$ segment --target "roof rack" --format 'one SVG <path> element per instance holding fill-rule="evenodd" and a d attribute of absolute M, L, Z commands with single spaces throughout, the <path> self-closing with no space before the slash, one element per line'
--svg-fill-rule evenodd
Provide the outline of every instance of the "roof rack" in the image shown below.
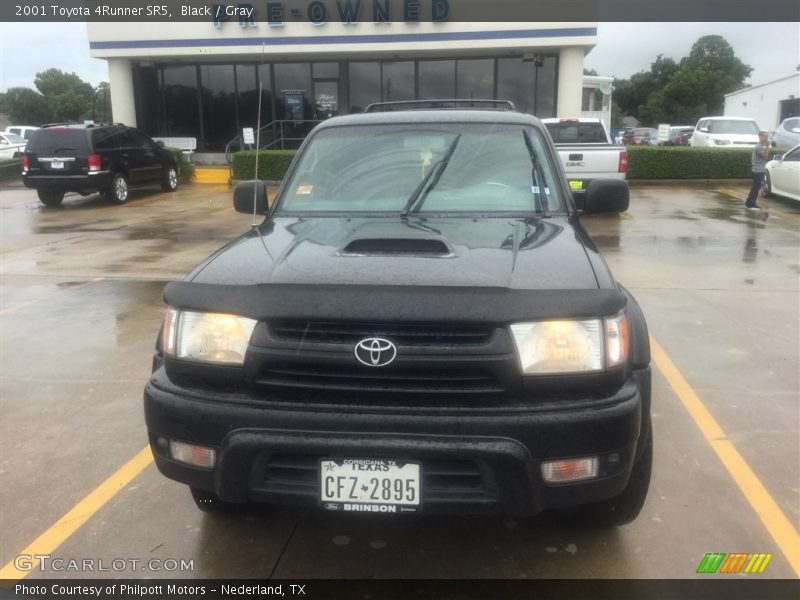
<path fill-rule="evenodd" d="M 363 113 L 388 112 L 400 110 L 452 110 L 467 109 L 517 111 L 515 104 L 507 100 L 486 100 L 482 99 L 478 100 L 466 99 L 439 99 L 435 100 L 417 100 L 374 103 L 369 105 L 364 109 Z"/>

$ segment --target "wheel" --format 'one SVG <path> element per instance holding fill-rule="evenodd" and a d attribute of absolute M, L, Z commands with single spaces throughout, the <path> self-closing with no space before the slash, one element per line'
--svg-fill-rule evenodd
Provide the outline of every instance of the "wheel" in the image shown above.
<path fill-rule="evenodd" d="M 165 172 L 161 185 L 162 190 L 166 192 L 173 192 L 177 190 L 178 184 L 178 177 L 176 169 L 174 166 L 169 166 Z"/>
<path fill-rule="evenodd" d="M 40 200 L 43 204 L 49 207 L 54 207 L 58 206 L 62 203 L 64 195 L 63 191 L 47 189 L 38 189 L 37 193 Z"/>
<path fill-rule="evenodd" d="M 771 198 L 773 195 L 771 185 L 771 180 L 768 171 L 765 175 L 765 178 L 761 188 L 761 193 L 762 197 L 767 198 Z"/>
<path fill-rule="evenodd" d="M 120 204 L 125 203 L 128 199 L 128 183 L 124 175 L 120 173 L 117 173 L 112 180 L 112 181 L 107 193 L 107 198 L 112 202 Z"/>
<path fill-rule="evenodd" d="M 237 512 L 247 505 L 231 503 L 220 500 L 216 494 L 192 487 L 190 490 L 192 497 L 198 509 L 208 513 Z"/>
<path fill-rule="evenodd" d="M 644 504 L 648 492 L 652 469 L 653 453 L 653 441 L 651 424 L 648 416 L 646 427 L 644 446 L 639 456 L 634 463 L 628 484 L 620 494 L 611 498 L 564 511 L 561 516 L 570 522 L 593 527 L 616 527 L 630 523 L 638 516 Z"/>

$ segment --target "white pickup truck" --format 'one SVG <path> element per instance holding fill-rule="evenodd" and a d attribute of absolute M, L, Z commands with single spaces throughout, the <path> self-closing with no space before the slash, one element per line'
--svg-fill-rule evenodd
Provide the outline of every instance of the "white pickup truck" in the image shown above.
<path fill-rule="evenodd" d="M 552 137 L 567 175 L 570 186 L 580 205 L 580 198 L 592 180 L 613 178 L 625 181 L 627 169 L 627 152 L 625 147 L 613 144 L 602 122 L 596 118 L 546 118 L 541 120 Z"/>

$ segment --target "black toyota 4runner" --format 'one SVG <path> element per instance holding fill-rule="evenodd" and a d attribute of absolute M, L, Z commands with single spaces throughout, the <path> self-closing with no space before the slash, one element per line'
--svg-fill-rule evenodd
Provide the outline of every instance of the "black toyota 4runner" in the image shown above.
<path fill-rule="evenodd" d="M 553 507 L 606 526 L 627 523 L 638 515 L 648 490 L 652 460 L 649 347 L 645 318 L 633 297 L 613 279 L 604 260 L 581 225 L 555 147 L 538 119 L 508 110 L 405 110 L 332 118 L 316 128 L 302 146 L 268 212 L 263 182 L 243 183 L 233 198 L 238 211 L 267 214 L 263 222 L 207 259 L 183 281 L 170 283 L 164 292 L 168 310 L 157 344 L 153 374 L 144 392 L 146 422 L 156 463 L 162 474 L 188 485 L 200 509 L 223 509 L 247 502 L 316 506 L 329 511 L 400 513 L 501 513 L 528 516 Z M 621 181 L 597 180 L 588 187 L 583 213 L 618 212 L 628 208 L 628 187 Z"/>
<path fill-rule="evenodd" d="M 50 207 L 61 205 L 65 192 L 76 192 L 84 195 L 99 192 L 115 203 L 125 203 L 129 196 L 129 186 L 160 184 L 164 191 L 171 192 L 177 190 L 179 173 L 177 162 L 172 154 L 139 130 L 120 124 L 59 125 L 44 126 L 32 133 L 21 162 L 24 186 L 36 189 L 41 202 Z"/>

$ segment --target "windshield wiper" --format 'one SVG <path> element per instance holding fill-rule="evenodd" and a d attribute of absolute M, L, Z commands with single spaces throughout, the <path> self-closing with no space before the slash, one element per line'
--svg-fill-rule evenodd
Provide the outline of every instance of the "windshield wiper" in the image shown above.
<path fill-rule="evenodd" d="M 431 169 L 408 199 L 401 213 L 401 217 L 406 218 L 417 203 L 421 206 L 430 191 L 436 186 L 448 164 L 463 134 L 458 134 L 443 157 L 433 165 Z M 417 210 L 420 210 L 418 205 Z"/>
<path fill-rule="evenodd" d="M 535 150 L 531 139 L 527 131 L 523 130 L 523 137 L 529 153 L 532 164 L 532 192 L 534 196 L 534 206 L 536 214 L 541 214 L 546 217 L 547 215 L 541 200 L 541 196 L 542 188 L 539 183 L 538 174 L 539 169 Z"/>

